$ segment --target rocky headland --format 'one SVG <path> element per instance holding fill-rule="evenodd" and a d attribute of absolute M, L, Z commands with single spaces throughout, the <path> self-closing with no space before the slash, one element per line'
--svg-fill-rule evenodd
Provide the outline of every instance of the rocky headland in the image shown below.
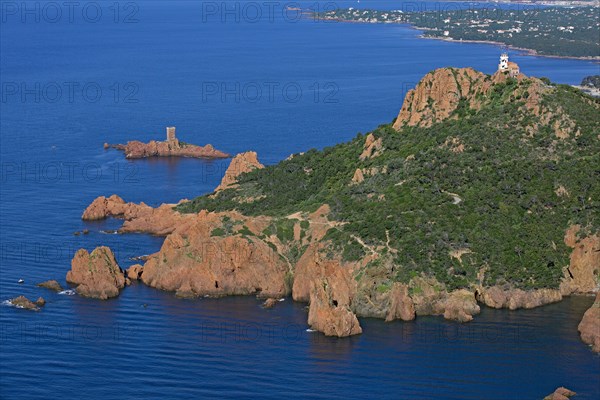
<path fill-rule="evenodd" d="M 128 203 L 116 195 L 96 198 L 83 213 L 84 221 L 112 217 L 124 219 L 120 233 L 143 232 L 166 237 L 161 248 L 141 265 L 132 266 L 124 276 L 109 250 L 77 253 L 68 279 L 82 295 L 103 298 L 117 296 L 127 278 L 186 298 L 249 295 L 274 299 L 289 295 L 296 301 L 309 303 L 308 326 L 327 335 L 341 337 L 362 333 L 359 317 L 409 321 L 421 315 L 436 315 L 466 323 L 479 314 L 481 305 L 511 310 L 538 307 L 572 294 L 597 292 L 600 267 L 600 238 L 593 212 L 594 192 L 585 196 L 590 205 L 578 209 L 574 187 L 569 187 L 571 171 L 554 177 L 553 183 L 535 195 L 549 198 L 537 206 L 536 198 L 509 200 L 488 201 L 476 191 L 468 192 L 456 176 L 467 171 L 495 171 L 469 165 L 472 153 L 481 161 L 541 143 L 551 147 L 525 151 L 522 157 L 541 157 L 545 166 L 560 161 L 564 153 L 571 157 L 584 137 L 587 146 L 598 147 L 597 122 L 581 122 L 578 118 L 581 109 L 598 110 L 600 105 L 590 99 L 521 74 L 514 79 L 500 72 L 489 76 L 469 68 L 459 69 L 446 68 L 430 72 L 407 96 L 394 124 L 338 147 L 344 156 L 332 164 L 333 150 L 326 150 L 327 158 L 311 151 L 282 161 L 281 170 L 261 165 L 255 152 L 236 155 L 215 193 L 192 200 L 153 208 L 145 204 Z M 478 143 L 483 134 L 465 135 L 465 126 L 453 126 L 479 116 L 514 119 L 519 123 L 505 124 L 521 136 L 506 141 L 495 135 L 488 143 Z M 579 325 L 584 342 L 597 343 L 590 333 L 599 329 L 596 305 Z M 463 226 L 465 220 L 483 224 L 487 240 L 478 243 L 478 236 L 466 237 L 470 231 L 451 233 Z M 469 182 L 503 179 L 491 186 L 504 188 L 506 198 L 513 195 L 505 174 L 465 179 Z M 536 237 L 527 236 L 532 227 L 520 227 L 517 221 L 535 217 L 538 225 L 547 219 L 555 222 L 534 232 Z M 567 102 L 555 107 L 551 100 L 559 93 L 577 103 L 578 113 L 567 112 Z M 451 132 L 422 145 L 422 136 L 430 127 Z M 438 155 L 445 157 L 434 184 L 430 182 Z M 527 254 L 529 240 L 544 248 L 540 253 Z M 385 214 L 383 220 L 368 211 L 364 204 Z M 506 250 L 502 246 L 513 239 L 507 232 L 520 238 Z M 461 170 L 446 173 L 453 163 L 462 163 Z M 357 200 L 350 213 L 344 211 L 344 204 Z M 396 147 L 393 140 L 411 140 L 415 140 Z M 422 235 L 410 242 L 401 242 L 411 235 Z M 401 192 L 408 200 L 404 204 L 397 198 Z M 513 266 L 497 258 L 499 254 L 512 262 Z M 427 171 L 414 180 L 421 166 Z M 526 175 L 521 186 L 533 179 Z M 415 226 L 405 222 L 413 217 Z M 526 190 L 519 186 L 518 197 Z M 447 183 L 440 177 L 448 173 Z M 514 219 L 507 229 L 506 220 Z M 428 202 L 419 200 L 426 194 Z"/>

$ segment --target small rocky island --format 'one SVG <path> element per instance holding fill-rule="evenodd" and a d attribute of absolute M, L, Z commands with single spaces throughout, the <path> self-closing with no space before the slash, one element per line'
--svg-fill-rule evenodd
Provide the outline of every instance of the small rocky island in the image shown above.
<path fill-rule="evenodd" d="M 126 158 L 131 159 L 135 159 L 151 157 L 180 157 L 203 158 L 230 158 L 229 154 L 216 149 L 210 144 L 203 146 L 194 145 L 179 141 L 175 134 L 175 127 L 167 127 L 167 141 L 152 141 L 145 143 L 138 141 L 130 141 L 125 144 L 114 144 L 104 143 L 104 149 L 114 148 L 125 152 Z"/>

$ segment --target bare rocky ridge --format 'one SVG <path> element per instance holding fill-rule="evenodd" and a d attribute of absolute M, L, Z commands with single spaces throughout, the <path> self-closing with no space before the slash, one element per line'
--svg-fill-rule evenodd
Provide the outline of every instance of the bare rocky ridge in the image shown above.
<path fill-rule="evenodd" d="M 97 298 L 105 300 L 109 298 L 118 296 L 120 291 L 125 285 L 125 276 L 116 261 L 113 252 L 107 247 L 97 247 L 90 255 L 87 250 L 83 249 L 78 250 L 73 259 L 71 269 L 66 276 L 67 282 L 76 285 L 76 289 L 77 293 L 85 297 Z"/>
<path fill-rule="evenodd" d="M 495 85 L 504 83 L 511 79 L 505 72 L 499 71 L 492 76 L 488 76 L 471 68 L 440 68 L 429 73 L 419 82 L 415 88 L 408 91 L 401 109 L 393 126 L 397 131 L 406 126 L 429 127 L 450 117 L 456 118 L 455 111 L 463 104 L 474 110 L 480 110 L 489 100 Z M 552 110 L 546 107 L 541 99 L 543 95 L 553 89 L 536 77 L 528 77 L 521 73 L 515 79 L 519 82 L 527 82 L 526 88 L 518 89 L 514 97 L 527 99 L 523 107 L 536 116 L 538 121 L 528 128 L 531 135 L 544 127 L 548 127 L 553 130 L 557 138 L 564 139 L 577 136 L 579 133 L 574 122 L 561 110 Z M 458 145 L 452 148 L 454 152 L 461 152 L 465 149 Z"/>

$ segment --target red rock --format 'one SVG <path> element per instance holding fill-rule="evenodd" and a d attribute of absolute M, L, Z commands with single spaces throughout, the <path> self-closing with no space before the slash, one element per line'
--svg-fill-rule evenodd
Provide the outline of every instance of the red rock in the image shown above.
<path fill-rule="evenodd" d="M 595 302 L 593 304 L 584 314 L 583 318 L 578 326 L 578 330 L 580 333 L 582 341 L 592 346 L 592 350 L 596 352 L 600 352 L 600 291 L 596 296 Z"/>
<path fill-rule="evenodd" d="M 272 308 L 277 304 L 278 300 L 274 298 L 269 298 L 265 300 L 262 306 L 264 308 Z"/>
<path fill-rule="evenodd" d="M 109 248 L 104 246 L 96 248 L 90 255 L 87 250 L 83 249 L 78 250 L 72 261 L 72 266 L 66 277 L 67 282 L 77 285 L 76 289 L 77 293 L 83 296 L 101 299 L 107 299 L 111 297 L 115 297 L 119 295 L 119 290 L 125 286 L 125 276 L 116 261 L 113 253 Z"/>
<path fill-rule="evenodd" d="M 445 302 L 444 318 L 461 322 L 467 322 L 473 320 L 473 315 L 480 314 L 480 308 L 476 301 L 475 296 L 473 293 L 465 289 L 462 289 L 451 292 Z"/>
<path fill-rule="evenodd" d="M 35 305 L 40 306 L 38 307 L 43 307 L 46 303 L 45 299 L 44 299 L 41 297 L 40 297 L 35 301 Z"/>
<path fill-rule="evenodd" d="M 471 68 L 454 69 L 448 68 L 441 68 L 427 74 L 418 84 L 415 89 L 408 90 L 403 105 L 393 126 L 397 131 L 404 126 L 422 126 L 427 127 L 449 117 L 458 107 L 460 101 L 464 99 L 470 102 L 472 106 L 476 106 L 476 100 L 477 94 L 485 93 L 492 84 L 486 80 L 486 75 Z"/>
<path fill-rule="evenodd" d="M 240 235 L 226 236 L 212 236 L 213 229 L 222 226 L 222 218 L 226 216 L 231 219 L 244 218 L 236 213 L 214 213 L 200 212 L 189 224 L 178 225 L 176 231 L 168 235 L 159 252 L 151 256 L 144 266 L 142 277 L 143 282 L 150 286 L 164 290 L 175 291 L 178 295 L 187 297 L 208 296 L 241 295 L 257 294 L 264 297 L 283 297 L 286 293 L 285 276 L 289 268 L 282 258 L 264 241 L 255 236 L 250 240 Z"/>
<path fill-rule="evenodd" d="M 229 158 L 228 154 L 216 149 L 212 145 L 200 146 L 183 143 L 176 139 L 169 141 L 152 141 L 145 143 L 138 141 L 130 141 L 124 145 L 120 144 L 116 145 L 108 145 L 108 147 L 112 147 L 116 149 L 124 151 L 127 159 L 134 159 L 152 157 L 181 157 L 204 158 Z M 104 148 L 107 148 L 107 144 L 105 144 Z"/>
<path fill-rule="evenodd" d="M 345 337 L 362 333 L 362 329 L 355 314 L 350 309 L 348 299 L 336 296 L 335 291 L 327 278 L 323 278 L 312 282 L 312 289 L 310 295 L 310 303 L 309 308 L 308 323 L 311 328 L 322 332 L 327 336 Z"/>
<path fill-rule="evenodd" d="M 127 278 L 133 281 L 140 279 L 143 271 L 143 267 L 139 264 L 134 264 L 127 269 L 126 274 Z"/>
<path fill-rule="evenodd" d="M 174 231 L 175 227 L 193 221 L 197 215 L 193 214 L 181 214 L 173 209 L 177 204 L 163 204 L 156 208 L 152 208 L 144 203 L 127 203 L 117 195 L 113 195 L 108 198 L 101 196 L 97 198 L 87 207 L 82 216 L 82 220 L 98 220 L 110 217 L 122 218 L 126 220 L 119 231 L 120 233 L 143 232 L 161 236 L 165 236 Z"/>
<path fill-rule="evenodd" d="M 359 157 L 360 160 L 362 161 L 373 158 L 378 156 L 382 153 L 383 149 L 382 138 L 376 139 L 373 134 L 369 133 L 366 138 L 364 144 L 363 151 Z M 356 172 L 355 175 L 356 178 Z"/>
<path fill-rule="evenodd" d="M 265 166 L 258 161 L 257 153 L 250 151 L 251 152 L 240 153 L 233 158 L 219 186 L 215 190 L 215 192 L 234 187 L 237 182 L 237 178 L 244 173 L 250 172 L 256 169 L 263 169 Z"/>
<path fill-rule="evenodd" d="M 414 305 L 408 291 L 408 285 L 396 282 L 393 286 L 390 294 L 392 302 L 385 320 L 389 322 L 395 319 L 400 319 L 405 321 L 409 321 L 414 319 L 416 315 Z"/>
<path fill-rule="evenodd" d="M 495 286 L 481 289 L 477 299 L 490 307 L 495 308 L 506 308 L 513 310 L 524 308 L 527 309 L 533 308 L 556 302 L 562 300 L 562 295 L 560 290 L 552 289 L 541 289 L 526 291 L 519 289 L 505 289 Z"/>
<path fill-rule="evenodd" d="M 38 311 L 39 309 L 37 305 L 24 296 L 19 296 L 8 301 L 15 306 L 15 307 L 34 311 Z"/>
<path fill-rule="evenodd" d="M 573 225 L 566 231 L 564 240 L 566 245 L 573 248 L 570 258 L 570 264 L 568 270 L 568 279 L 566 279 L 566 286 L 568 286 L 568 290 L 566 294 L 571 294 L 568 292 L 583 293 L 587 293 L 592 292 L 598 289 L 597 277 L 600 273 L 600 237 L 598 234 L 585 237 L 581 239 L 577 236 L 580 230 L 580 225 Z"/>
<path fill-rule="evenodd" d="M 63 290 L 62 285 L 61 287 L 60 283 L 55 280 L 49 280 L 37 284 L 36 286 L 45 288 L 59 292 Z"/>
<path fill-rule="evenodd" d="M 563 387 L 559 387 L 551 394 L 545 397 L 544 400 L 568 400 L 570 396 L 571 397 L 576 395 L 576 393 L 570 390 Z"/>

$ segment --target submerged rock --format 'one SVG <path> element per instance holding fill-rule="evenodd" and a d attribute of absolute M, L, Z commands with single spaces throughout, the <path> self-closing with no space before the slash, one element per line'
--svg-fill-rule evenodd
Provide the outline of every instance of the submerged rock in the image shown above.
<path fill-rule="evenodd" d="M 67 282 L 77 285 L 76 290 L 78 294 L 87 297 L 102 299 L 104 300 L 119 295 L 119 290 L 125 286 L 125 277 L 123 272 L 117 263 L 113 253 L 110 248 L 104 246 L 96 248 L 90 255 L 87 250 L 83 249 L 78 250 L 73 259 L 71 270 L 67 273 L 66 278 Z"/>
<path fill-rule="evenodd" d="M 36 286 L 41 287 L 52 290 L 58 292 L 60 292 L 64 290 L 63 288 L 58 281 L 54 280 L 48 280 L 37 284 Z"/>
<path fill-rule="evenodd" d="M 262 305 L 263 308 L 272 308 L 277 304 L 278 300 L 274 298 L 267 298 Z"/>

